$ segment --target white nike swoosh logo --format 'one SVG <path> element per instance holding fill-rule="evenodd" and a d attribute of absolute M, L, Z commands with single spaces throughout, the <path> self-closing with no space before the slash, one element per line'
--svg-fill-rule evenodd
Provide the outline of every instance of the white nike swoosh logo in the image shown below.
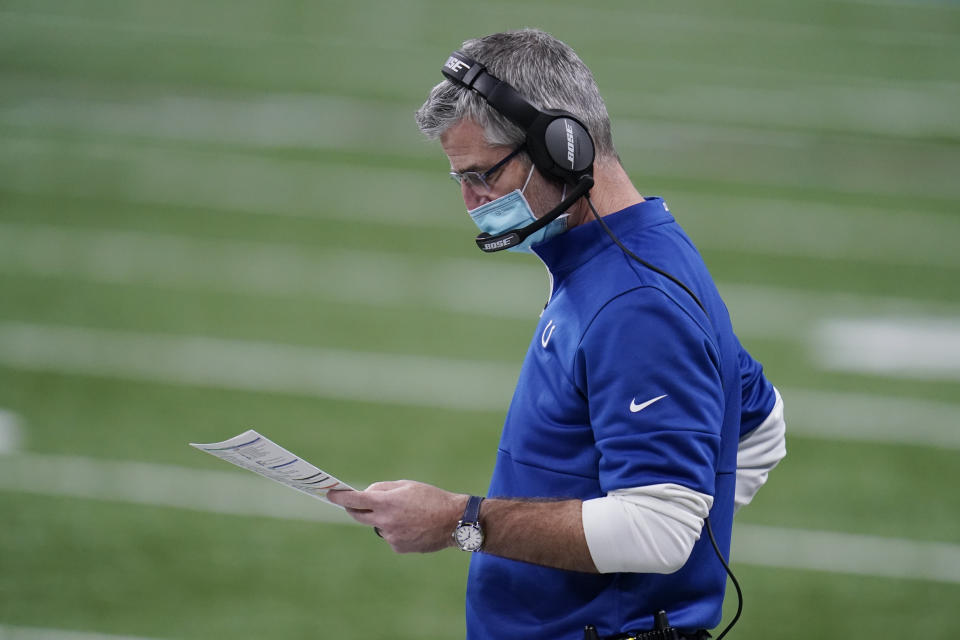
<path fill-rule="evenodd" d="M 638 412 L 660 400 L 668 396 L 666 394 L 658 397 L 653 398 L 647 401 L 640 404 L 636 404 L 635 400 L 631 400 L 630 407 L 630 411 L 634 413 Z"/>

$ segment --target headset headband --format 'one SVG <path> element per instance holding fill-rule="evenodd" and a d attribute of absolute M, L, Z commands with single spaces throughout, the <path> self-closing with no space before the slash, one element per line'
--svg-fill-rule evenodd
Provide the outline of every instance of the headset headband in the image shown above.
<path fill-rule="evenodd" d="M 489 73 L 484 66 L 455 50 L 441 69 L 443 74 L 453 81 L 480 94 L 491 106 L 517 124 L 525 131 L 529 130 L 541 112 L 520 95 L 512 86 Z"/>

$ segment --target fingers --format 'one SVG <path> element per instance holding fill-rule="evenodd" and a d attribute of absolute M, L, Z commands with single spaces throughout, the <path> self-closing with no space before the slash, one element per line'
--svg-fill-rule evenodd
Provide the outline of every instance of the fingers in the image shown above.
<path fill-rule="evenodd" d="M 384 514 L 379 512 L 384 508 L 383 492 L 389 490 L 400 483 L 394 482 L 382 482 L 370 486 L 366 491 L 344 490 L 328 491 L 327 498 L 330 502 L 343 507 L 352 518 L 358 522 L 372 526 L 382 524 Z"/>
<path fill-rule="evenodd" d="M 347 507 L 346 510 L 348 514 L 359 523 L 371 526 L 382 524 L 380 521 L 382 518 L 375 515 L 374 511 L 366 510 L 354 509 Z"/>
<path fill-rule="evenodd" d="M 360 492 L 351 490 L 337 490 L 327 492 L 327 499 L 334 504 L 344 507 L 347 513 L 355 520 L 363 524 L 376 525 L 373 521 L 374 513 L 371 508 L 369 497 Z"/>
<path fill-rule="evenodd" d="M 352 490 L 332 490 L 327 493 L 327 499 L 334 504 L 347 508 L 349 510 L 370 510 L 373 506 L 371 497 L 363 492 Z"/>
<path fill-rule="evenodd" d="M 381 492 L 401 488 L 409 484 L 411 482 L 403 479 L 398 481 L 385 481 L 372 484 L 364 491 L 368 492 Z"/>
<path fill-rule="evenodd" d="M 364 491 L 346 490 L 332 490 L 327 493 L 327 499 L 337 505 L 357 509 L 372 509 L 380 503 L 375 494 L 401 488 L 410 484 L 410 481 L 402 480 L 398 481 L 385 481 L 372 484 Z"/>

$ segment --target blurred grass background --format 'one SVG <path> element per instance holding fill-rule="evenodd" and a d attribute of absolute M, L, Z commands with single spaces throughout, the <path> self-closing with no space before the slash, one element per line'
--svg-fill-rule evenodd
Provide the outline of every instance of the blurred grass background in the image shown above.
<path fill-rule="evenodd" d="M 643 194 L 662 195 L 702 251 L 726 298 L 743 343 L 761 360 L 786 399 L 790 453 L 755 503 L 738 515 L 737 526 L 861 535 L 913 543 L 939 543 L 946 561 L 904 577 L 876 567 L 806 566 L 800 549 L 767 563 L 734 548 L 733 563 L 747 596 L 737 638 L 952 636 L 960 624 L 958 367 L 942 362 L 919 372 L 826 365 L 819 336 L 830 322 L 888 319 L 944 328 L 943 353 L 955 353 L 960 307 L 960 5 L 909 0 L 637 3 L 373 1 L 201 2 L 0 0 L 0 410 L 8 441 L 17 422 L 22 442 L 0 456 L 0 636 L 26 627 L 162 638 L 462 638 L 465 555 L 395 556 L 367 530 L 340 524 L 218 513 L 111 498 L 116 489 L 61 470 L 129 462 L 230 473 L 185 443 L 220 441 L 251 427 L 355 485 L 406 476 L 464 492 L 484 492 L 513 381 L 547 290 L 541 263 L 527 256 L 481 256 L 440 148 L 420 138 L 412 120 L 448 53 L 466 38 L 523 26 L 540 26 L 572 45 L 593 70 L 613 119 L 615 141 L 628 171 Z M 287 386 L 301 356 L 322 363 Z"/>

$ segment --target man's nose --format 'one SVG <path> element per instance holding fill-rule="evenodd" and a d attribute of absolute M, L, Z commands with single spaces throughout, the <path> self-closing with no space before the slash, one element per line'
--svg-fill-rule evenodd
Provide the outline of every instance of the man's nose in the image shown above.
<path fill-rule="evenodd" d="M 489 194 L 479 192 L 465 182 L 461 184 L 462 196 L 467 209 L 472 210 L 492 200 Z"/>

